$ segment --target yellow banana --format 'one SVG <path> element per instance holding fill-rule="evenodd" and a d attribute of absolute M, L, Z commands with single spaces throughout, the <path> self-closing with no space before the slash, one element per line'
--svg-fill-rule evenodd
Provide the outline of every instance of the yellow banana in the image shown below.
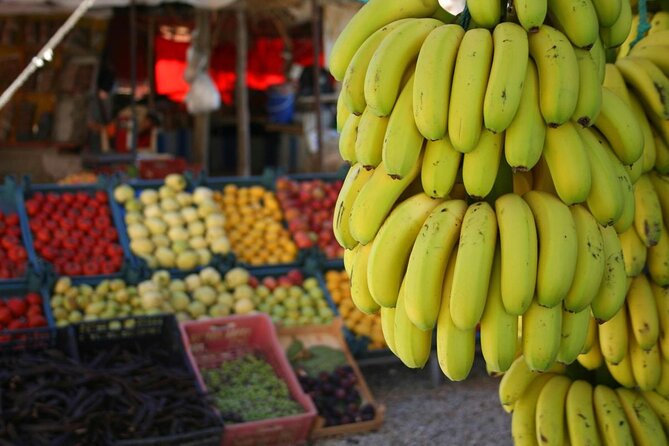
<path fill-rule="evenodd" d="M 663 45 L 636 45 L 630 55 L 636 57 L 649 60 L 659 68 L 665 75 L 669 75 L 669 62 L 666 57 L 667 51 L 669 51 L 669 40 Z"/>
<path fill-rule="evenodd" d="M 343 259 L 344 268 L 349 277 L 352 270 L 353 257 L 354 257 L 353 253 L 353 249 L 346 249 L 344 250 Z"/>
<path fill-rule="evenodd" d="M 579 94 L 579 71 L 577 59 L 574 50 L 566 36 L 559 31 L 547 25 L 543 25 L 537 32 L 529 35 L 529 51 L 537 66 L 539 75 L 540 101 L 540 106 L 545 122 L 550 126 L 558 126 L 568 121 L 572 116 L 576 108 Z"/>
<path fill-rule="evenodd" d="M 472 19 L 480 27 L 492 29 L 499 23 L 503 13 L 500 2 L 495 0 L 467 0 L 466 4 Z"/>
<path fill-rule="evenodd" d="M 422 368 L 428 360 L 430 355 L 432 339 L 432 330 L 426 331 L 421 330 L 414 326 L 408 318 L 406 314 L 404 302 L 404 284 L 401 285 L 397 298 L 397 305 L 395 309 L 394 334 L 395 347 L 398 356 L 407 367 L 412 368 Z"/>
<path fill-rule="evenodd" d="M 562 306 L 558 305 L 548 308 L 540 305 L 537 300 L 533 300 L 529 308 L 522 316 L 522 332 L 523 354 L 530 369 L 540 371 L 546 371 L 555 363 L 560 348 L 562 323 Z"/>
<path fill-rule="evenodd" d="M 450 311 L 452 319 L 456 326 L 462 330 L 474 329 L 480 320 L 485 305 L 497 238 L 497 224 L 494 210 L 485 202 L 477 202 L 470 206 L 464 216 L 458 248 L 458 255 L 456 260 L 451 294 Z"/>
<path fill-rule="evenodd" d="M 570 385 L 566 398 L 565 409 L 567 426 L 569 435 L 569 439 L 572 445 L 577 446 L 583 445 L 596 446 L 600 445 L 601 441 L 597 430 L 593 402 L 593 389 L 591 384 L 583 380 L 576 380 Z"/>
<path fill-rule="evenodd" d="M 627 311 L 624 305 L 614 316 L 604 323 L 599 324 L 598 329 L 598 336 L 600 349 L 607 363 L 614 365 L 618 364 L 628 355 L 629 347 L 629 338 L 627 330 Z"/>
<path fill-rule="evenodd" d="M 547 0 L 513 0 L 513 4 L 518 20 L 525 30 L 531 33 L 536 32 L 539 28 L 543 24 L 547 14 Z"/>
<path fill-rule="evenodd" d="M 395 334 L 394 330 L 395 316 L 395 308 L 385 307 L 380 307 L 380 313 L 381 325 L 384 338 L 386 344 L 393 354 L 399 357 L 395 344 Z"/>
<path fill-rule="evenodd" d="M 606 51 L 600 38 L 597 39 L 590 50 L 590 52 L 597 67 L 599 76 L 598 77 L 601 84 L 604 80 L 605 75 L 606 55 Z"/>
<path fill-rule="evenodd" d="M 606 364 L 609 372 L 614 379 L 620 384 L 626 387 L 633 388 L 637 386 L 631 362 L 631 356 L 626 352 L 621 361 L 617 364 L 612 364 L 607 361 Z"/>
<path fill-rule="evenodd" d="M 654 282 L 662 286 L 669 286 L 669 233 L 663 225 L 658 244 L 648 249 L 647 262 L 647 267 L 650 275 Z"/>
<path fill-rule="evenodd" d="M 628 230 L 620 234 L 619 233 L 625 266 L 626 273 L 630 278 L 640 274 L 645 266 L 647 255 L 647 249 L 634 228 L 629 228 Z"/>
<path fill-rule="evenodd" d="M 536 284 L 538 255 L 538 246 L 536 226 L 533 214 L 528 204 L 518 194 L 506 194 L 497 199 L 495 203 L 496 214 L 499 230 L 501 257 L 501 295 L 506 312 L 516 316 L 522 315 L 528 308 L 533 298 Z"/>
<path fill-rule="evenodd" d="M 424 222 L 430 213 L 442 201 L 432 199 L 425 194 L 419 193 L 399 204 L 390 214 L 377 234 L 368 262 L 367 276 L 369 289 L 375 301 L 384 307 L 391 307 L 395 306 L 399 288 L 404 276 L 407 263 L 416 238 Z"/>
<path fill-rule="evenodd" d="M 635 444 L 642 446 L 650 446 L 668 444 L 667 438 L 663 430 L 662 424 L 652 408 L 646 401 L 641 394 L 633 390 L 622 388 L 617 388 L 616 391 L 630 425 Z"/>
<path fill-rule="evenodd" d="M 410 173 L 420 157 L 424 144 L 424 139 L 418 130 L 413 119 L 412 98 L 414 78 L 412 74 L 403 89 L 389 119 L 383 142 L 382 159 L 388 174 L 395 178 L 402 178 Z"/>
<path fill-rule="evenodd" d="M 656 149 L 656 155 L 655 170 L 663 175 L 669 175 L 669 146 L 661 136 L 655 128 L 651 128 L 652 131 Z"/>
<path fill-rule="evenodd" d="M 536 440 L 538 444 L 560 446 L 564 445 L 565 423 L 565 408 L 568 391 L 573 381 L 568 377 L 563 375 L 556 375 L 545 384 L 540 393 L 537 403 L 535 419 L 536 419 Z"/>
<path fill-rule="evenodd" d="M 378 166 L 371 177 L 364 185 L 354 200 L 350 217 L 350 232 L 354 239 L 363 244 L 369 243 L 374 237 L 398 199 L 412 183 L 419 173 L 421 165 L 418 161 L 411 174 L 401 179 L 394 179 L 389 176 L 383 163 Z"/>
<path fill-rule="evenodd" d="M 638 235 L 647 247 L 655 246 L 658 242 L 663 225 L 662 211 L 658 196 L 648 175 L 642 175 L 634 185 L 635 207 L 634 225 Z"/>
<path fill-rule="evenodd" d="M 622 7 L 623 0 L 592 0 L 592 3 L 596 12 L 598 22 L 600 27 L 609 27 L 613 25 L 619 17 Z"/>
<path fill-rule="evenodd" d="M 665 429 L 669 430 L 669 400 L 664 397 L 658 393 L 654 391 L 647 391 L 641 393 L 647 402 L 652 408 L 658 417 Z"/>
<path fill-rule="evenodd" d="M 597 424 L 603 445 L 620 446 L 633 446 L 634 442 L 629 424 L 620 402 L 614 390 L 604 385 L 597 385 L 594 390 L 593 395 L 593 400 Z"/>
<path fill-rule="evenodd" d="M 359 115 L 363 113 L 366 108 L 366 104 L 364 88 L 367 69 L 374 54 L 382 42 L 390 32 L 394 30 L 400 25 L 413 20 L 414 19 L 400 19 L 387 24 L 377 30 L 365 40 L 355 52 L 346 70 L 342 83 L 342 89 L 340 95 L 339 101 L 346 105 L 347 109 L 351 112 Z"/>
<path fill-rule="evenodd" d="M 584 309 L 575 313 L 563 309 L 562 317 L 561 340 L 560 348 L 558 353 L 557 360 L 565 364 L 569 364 L 576 360 L 583 349 L 587 339 L 590 316 L 590 307 Z"/>
<path fill-rule="evenodd" d="M 616 314 L 624 303 L 627 289 L 627 279 L 625 271 L 624 262 L 620 241 L 614 227 L 608 227 L 604 228 L 600 226 L 600 230 L 604 244 L 604 254 L 606 261 L 605 271 L 599 290 L 591 303 L 591 307 L 593 315 L 598 322 L 602 323 L 607 321 Z"/>
<path fill-rule="evenodd" d="M 536 406 L 541 392 L 549 380 L 551 380 L 556 375 L 549 373 L 538 375 L 529 385 L 515 404 L 512 417 L 512 424 L 511 429 L 514 445 L 519 446 L 528 446 L 537 445 L 536 432 Z"/>
<path fill-rule="evenodd" d="M 661 373 L 661 364 L 662 358 L 658 346 L 654 346 L 648 351 L 641 349 L 633 335 L 629 337 L 630 343 L 629 351 L 633 372 L 639 389 L 646 391 L 655 389 L 660 381 Z"/>
<path fill-rule="evenodd" d="M 412 20 L 399 25 L 384 38 L 371 59 L 365 76 L 364 93 L 367 107 L 379 116 L 389 116 L 399 95 L 403 77 L 405 72 L 417 58 L 421 47 L 425 39 L 432 30 L 444 24 L 440 20 L 429 18 Z M 412 89 L 409 89 L 409 96 L 412 97 Z"/>
<path fill-rule="evenodd" d="M 494 133 L 484 128 L 474 150 L 464 154 L 462 169 L 462 177 L 464 185 L 468 195 L 475 199 L 481 199 L 485 197 L 492 191 L 499 167 L 503 148 L 503 134 L 499 133 Z"/>
<path fill-rule="evenodd" d="M 658 313 L 654 295 L 649 282 L 645 275 L 641 274 L 633 279 L 627 294 L 626 301 L 630 324 L 634 337 L 642 350 L 648 350 L 657 344 L 660 329 Z"/>
<path fill-rule="evenodd" d="M 487 365 L 496 372 L 506 372 L 512 364 L 515 357 L 518 334 L 518 316 L 510 314 L 505 310 L 501 292 L 501 259 L 500 250 L 498 249 L 495 256 L 485 307 L 480 324 L 480 335 L 481 351 Z"/>
<path fill-rule="evenodd" d="M 622 44 L 618 47 L 617 52 L 616 59 L 620 59 L 628 55 L 631 49 L 631 43 L 636 40 L 638 27 L 640 18 L 638 14 L 635 14 L 632 18 L 630 29 L 630 33 Z"/>
<path fill-rule="evenodd" d="M 608 62 L 605 66 L 605 77 L 602 85 L 608 89 L 621 99 L 627 104 L 630 105 L 630 94 L 622 74 L 616 65 Z"/>
<path fill-rule="evenodd" d="M 524 195 L 528 191 L 532 190 L 533 184 L 533 175 L 532 171 L 515 171 L 513 174 L 513 193 L 520 196 Z"/>
<path fill-rule="evenodd" d="M 620 13 L 614 24 L 609 27 L 601 28 L 599 34 L 605 48 L 614 48 L 619 46 L 624 43 L 631 30 L 632 16 L 632 9 L 628 1 L 622 1 Z"/>
<path fill-rule="evenodd" d="M 507 129 L 513 120 L 520 106 L 527 69 L 528 51 L 528 39 L 527 34 L 523 28 L 511 22 L 505 22 L 495 27 L 493 34 L 493 59 L 484 101 L 483 114 L 485 128 L 496 133 L 500 133 Z"/>
<path fill-rule="evenodd" d="M 661 370 L 660 374 L 661 376 L 657 386 L 654 391 L 661 395 L 665 398 L 669 398 L 669 361 L 663 356 L 661 363 Z"/>
<path fill-rule="evenodd" d="M 370 293 L 367 281 L 367 272 L 368 260 L 373 244 L 373 242 L 366 245 L 358 245 L 354 250 L 354 257 L 350 277 L 350 290 L 352 301 L 359 310 L 367 314 L 372 314 L 377 312 L 380 308 L 379 304 L 375 302 Z"/>
<path fill-rule="evenodd" d="M 662 354 L 666 361 L 669 356 L 669 288 L 665 288 L 656 284 L 652 281 L 649 282 L 654 296 L 654 299 L 657 309 L 658 318 L 660 326 L 660 333 L 659 344 Z"/>
<path fill-rule="evenodd" d="M 427 141 L 424 152 L 421 174 L 421 180 L 424 192 L 428 195 L 434 198 L 444 198 L 449 195 L 455 183 L 459 170 L 462 154 L 454 149 L 447 136 L 442 139 L 434 141 Z"/>
<path fill-rule="evenodd" d="M 330 54 L 328 65 L 334 78 L 341 81 L 344 77 L 347 68 L 356 51 L 364 42 L 370 36 L 376 31 L 386 25 L 397 20 L 410 17 L 428 17 L 435 13 L 439 7 L 438 0 L 418 0 L 414 1 L 398 0 L 371 0 L 360 9 L 348 23 L 335 42 Z"/>
<path fill-rule="evenodd" d="M 618 233 L 623 232 L 633 226 L 634 222 L 635 207 L 634 188 L 628 173 L 605 140 L 601 137 L 601 142 L 603 143 L 612 165 L 617 172 L 616 176 L 619 182 L 621 190 L 621 196 L 623 199 L 623 209 L 619 218 L 615 221 L 613 226 Z"/>
<path fill-rule="evenodd" d="M 357 161 L 367 168 L 378 166 L 382 160 L 382 153 L 383 143 L 389 119 L 385 117 L 378 117 L 368 109 L 365 109 L 360 118 L 358 125 L 358 131 L 355 146 L 355 152 Z"/>
<path fill-rule="evenodd" d="M 480 136 L 483 125 L 483 111 L 484 99 L 492 62 L 493 44 L 492 36 L 488 30 L 480 28 L 468 30 L 462 39 L 456 60 L 451 89 L 448 116 L 448 134 L 454 148 L 463 153 L 471 152 L 475 148 Z"/>
<path fill-rule="evenodd" d="M 431 329 L 435 326 L 442 298 L 442 286 L 447 263 L 458 240 L 463 218 L 467 209 L 467 203 L 462 200 L 449 200 L 435 207 L 424 222 L 417 236 L 408 261 L 404 282 L 406 286 L 405 297 L 407 315 L 414 325 L 423 330 Z"/>
<path fill-rule="evenodd" d="M 630 165 L 637 161 L 643 154 L 643 134 L 636 118 L 633 113 L 632 109 L 620 98 L 606 88 L 602 88 L 602 106 L 599 114 L 594 124 L 603 134 L 608 141 L 617 156 L 624 165 Z"/>
<path fill-rule="evenodd" d="M 588 327 L 588 331 L 586 336 L 586 340 L 581 353 L 585 353 L 589 352 L 595 342 L 599 342 L 597 337 L 598 333 L 598 324 L 592 316 L 592 314 L 590 314 Z"/>
<path fill-rule="evenodd" d="M 568 205 L 584 202 L 587 198 L 590 192 L 592 182 L 591 175 L 591 169 L 586 151 L 582 140 L 577 130 L 577 125 L 569 121 L 558 127 L 549 127 L 546 132 L 546 138 L 543 152 L 543 156 L 548 166 L 557 194 L 564 203 Z"/>
<path fill-rule="evenodd" d="M 351 234 L 349 224 L 352 207 L 357 196 L 362 188 L 373 175 L 374 169 L 366 170 L 359 162 L 350 168 L 345 179 L 336 202 L 333 219 L 333 232 L 338 243 L 343 247 L 349 250 L 353 249 L 358 243 Z"/>
<path fill-rule="evenodd" d="M 669 80 L 655 64 L 649 60 L 639 57 L 628 56 L 615 62 L 617 66 L 625 79 L 634 89 L 638 93 L 641 100 L 649 109 L 662 119 L 669 119 Z"/>
<path fill-rule="evenodd" d="M 643 46 L 666 45 L 669 40 L 669 30 L 659 30 L 655 32 L 648 34 L 637 43 L 637 45 L 643 47 Z"/>
<path fill-rule="evenodd" d="M 580 365 L 581 365 L 588 370 L 596 370 L 604 364 L 604 359 L 598 342 L 592 343 L 592 347 L 587 353 L 583 353 L 576 358 Z"/>
<path fill-rule="evenodd" d="M 557 307 L 566 296 L 574 278 L 577 258 L 578 240 L 575 223 L 568 207 L 561 202 L 555 197 L 545 192 L 531 191 L 522 196 L 531 209 L 535 219 L 538 231 L 539 248 L 536 298 L 539 304 L 548 307 Z"/>
<path fill-rule="evenodd" d="M 437 357 L 442 372 L 452 381 L 463 381 L 468 375 L 474 362 L 476 343 L 476 328 L 462 330 L 457 327 L 451 317 L 451 302 L 455 267 L 459 253 L 456 249 L 452 254 L 445 272 L 442 289 L 441 304 L 439 309 L 436 330 Z"/>
<path fill-rule="evenodd" d="M 577 240 L 578 246 L 575 272 L 573 281 L 564 301 L 564 306 L 568 311 L 579 312 L 588 307 L 599 288 L 604 272 L 605 263 L 603 242 L 597 221 L 585 208 L 579 205 L 569 207 L 576 227 Z"/>
<path fill-rule="evenodd" d="M 351 164 L 356 164 L 356 159 L 355 146 L 357 137 L 358 125 L 360 120 L 360 116 L 350 114 L 345 123 L 339 138 L 339 151 L 340 155 L 343 159 Z"/>
<path fill-rule="evenodd" d="M 341 133 L 347 120 L 351 113 L 351 112 L 345 104 L 343 99 L 344 95 L 340 94 L 337 101 L 336 112 L 336 128 L 337 132 Z"/>
<path fill-rule="evenodd" d="M 669 30 L 669 12 L 665 11 L 657 11 L 653 16 L 651 22 L 650 20 L 651 27 L 647 34 L 653 34 L 658 32 L 663 31 Z"/>
<path fill-rule="evenodd" d="M 663 218 L 663 222 L 669 223 L 669 177 L 663 176 L 655 172 L 649 174 L 650 178 L 657 195 L 662 211 Z"/>
<path fill-rule="evenodd" d="M 599 25 L 596 11 L 591 1 L 575 0 L 548 0 L 548 12 L 553 20 L 561 29 L 575 47 L 588 49 L 593 45 L 599 34 Z"/>
<path fill-rule="evenodd" d="M 650 123 L 646 117 L 643 107 L 636 96 L 632 95 L 630 98 L 630 105 L 637 118 L 644 137 L 644 143 L 643 154 L 641 160 L 641 169 L 644 174 L 654 169 L 656 157 L 656 150 L 655 143 Z"/>
<path fill-rule="evenodd" d="M 506 130 L 504 147 L 506 160 L 510 166 L 516 170 L 524 171 L 532 169 L 537 163 L 542 154 L 545 138 L 546 128 L 539 104 L 539 80 L 536 65 L 532 59 L 528 60 L 519 107 L 512 121 Z"/>
<path fill-rule="evenodd" d="M 451 83 L 455 66 L 456 57 L 464 32 L 462 27 L 455 24 L 439 26 L 431 32 L 425 40 L 419 54 L 415 71 L 415 78 L 413 94 L 413 109 L 415 122 L 419 130 L 427 140 L 439 140 L 445 137 L 447 129 L 448 112 L 451 90 Z"/>
<path fill-rule="evenodd" d="M 539 160 L 539 161 L 532 170 L 533 182 L 533 190 L 544 192 L 556 197 L 557 199 L 557 193 L 551 177 L 549 168 L 543 155 Z"/>
<path fill-rule="evenodd" d="M 584 127 L 589 127 L 595 120 L 599 113 L 601 106 L 601 85 L 598 68 L 590 52 L 582 49 L 575 49 L 575 53 L 577 58 L 579 69 L 579 94 L 576 108 L 572 117 L 572 121 L 576 122 Z"/>
<path fill-rule="evenodd" d="M 500 402 L 507 412 L 510 412 L 517 401 L 536 377 L 540 375 L 540 372 L 530 370 L 522 355 L 514 359 L 507 371 L 503 375 L 499 385 L 498 391 Z"/>

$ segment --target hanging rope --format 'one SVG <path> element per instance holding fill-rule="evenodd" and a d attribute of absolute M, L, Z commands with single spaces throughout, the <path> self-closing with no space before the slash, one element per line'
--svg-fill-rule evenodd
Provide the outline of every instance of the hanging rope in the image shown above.
<path fill-rule="evenodd" d="M 94 4 L 95 0 L 84 0 L 60 28 L 56 32 L 32 60 L 30 63 L 8 88 L 4 91 L 0 97 L 0 110 L 9 102 L 18 89 L 20 89 L 23 85 L 35 71 L 43 66 L 53 58 L 53 51 L 59 45 L 62 40 L 76 24 L 79 20 Z"/>
<path fill-rule="evenodd" d="M 637 28 L 637 33 L 636 37 L 630 44 L 630 49 L 634 47 L 645 35 L 651 27 L 648 18 L 647 4 L 647 0 L 638 0 L 638 10 L 639 22 Z"/>
<path fill-rule="evenodd" d="M 467 6 L 465 5 L 464 9 L 458 18 L 457 23 L 466 30 L 469 28 L 471 17 Z"/>

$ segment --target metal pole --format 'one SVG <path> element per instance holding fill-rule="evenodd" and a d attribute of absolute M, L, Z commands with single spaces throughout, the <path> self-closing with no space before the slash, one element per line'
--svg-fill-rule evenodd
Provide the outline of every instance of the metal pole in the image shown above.
<path fill-rule="evenodd" d="M 210 136 L 210 112 L 196 113 L 194 117 L 193 154 L 192 161 L 201 164 L 206 174 L 210 174 L 210 158 L 209 154 Z M 211 37 L 210 20 L 210 10 L 199 9 L 195 12 L 197 35 L 197 39 L 194 43 L 200 53 L 206 54 L 207 58 L 207 69 L 210 64 Z"/>
<path fill-rule="evenodd" d="M 241 176 L 247 176 L 251 174 L 250 125 L 248 91 L 246 83 L 246 78 L 248 50 L 248 34 L 246 18 L 246 11 L 241 1 L 236 8 L 236 24 L 237 28 L 236 39 L 236 94 L 237 132 L 237 173 Z"/>
<path fill-rule="evenodd" d="M 155 75 L 154 71 L 155 57 L 155 18 L 152 12 L 149 16 L 148 23 L 147 50 L 147 73 L 149 85 L 149 99 L 148 104 L 150 109 L 155 109 Z"/>
<path fill-rule="evenodd" d="M 322 123 L 321 106 L 320 83 L 320 66 L 321 44 L 320 15 L 320 6 L 318 0 L 312 0 L 312 34 L 314 62 L 313 69 L 314 70 L 313 77 L 314 102 L 316 123 L 316 135 L 317 151 L 316 155 L 317 171 L 323 170 L 323 144 Z"/>
<path fill-rule="evenodd" d="M 137 156 L 138 132 L 137 111 L 135 98 L 137 83 L 137 13 L 135 0 L 130 0 L 130 54 L 131 100 L 130 104 L 131 108 L 132 124 L 131 131 L 131 150 L 133 161 L 135 161 Z"/>

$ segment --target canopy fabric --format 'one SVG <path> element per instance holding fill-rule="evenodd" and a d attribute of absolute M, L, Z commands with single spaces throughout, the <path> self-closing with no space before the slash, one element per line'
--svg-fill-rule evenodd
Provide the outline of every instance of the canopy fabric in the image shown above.
<path fill-rule="evenodd" d="M 0 0 L 0 14 L 44 13 L 70 11 L 75 9 L 81 2 L 81 0 Z M 209 9 L 219 9 L 230 5 L 236 2 L 236 0 L 134 0 L 137 5 L 157 5 L 162 3 L 175 2 L 186 3 L 198 8 Z M 130 0 L 97 0 L 93 8 L 121 7 L 130 5 Z"/>

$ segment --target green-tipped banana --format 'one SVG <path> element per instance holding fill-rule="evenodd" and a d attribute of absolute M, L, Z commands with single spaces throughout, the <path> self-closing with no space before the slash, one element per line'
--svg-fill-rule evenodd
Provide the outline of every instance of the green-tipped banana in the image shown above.
<path fill-rule="evenodd" d="M 601 109 L 601 83 L 599 77 L 598 67 L 590 51 L 579 49 L 575 49 L 575 54 L 577 58 L 579 69 L 579 95 L 575 111 L 571 120 L 584 127 L 588 127 L 593 124 Z"/>
<path fill-rule="evenodd" d="M 621 99 L 627 104 L 630 105 L 630 94 L 624 78 L 616 65 L 612 63 L 607 63 L 605 66 L 605 77 L 602 85 L 608 89 Z"/>
<path fill-rule="evenodd" d="M 632 109 L 622 99 L 606 88 L 602 88 L 602 106 L 599 114 L 594 124 L 603 134 L 610 144 L 616 155 L 624 165 L 630 165 L 637 161 L 643 154 L 643 144 L 644 146 L 643 134 L 636 118 L 633 113 Z"/>
<path fill-rule="evenodd" d="M 492 191 L 499 167 L 502 154 L 504 141 L 503 134 L 499 133 L 494 133 L 484 128 L 474 150 L 464 154 L 462 170 L 462 178 L 467 194 L 475 199 L 482 199 L 487 196 Z"/>
<path fill-rule="evenodd" d="M 456 181 L 463 154 L 455 150 L 447 137 L 434 141 L 427 141 L 424 152 L 421 173 L 421 182 L 425 193 L 434 198 L 446 198 L 451 192 Z"/>
<path fill-rule="evenodd" d="M 596 11 L 591 1 L 575 0 L 548 0 L 548 12 L 553 20 L 570 40 L 575 47 L 588 49 L 593 45 L 597 38 L 599 33 L 599 25 Z"/>
<path fill-rule="evenodd" d="M 358 243 L 351 234 L 349 225 L 351 212 L 354 201 L 362 188 L 372 176 L 375 171 L 365 169 L 361 164 L 357 163 L 350 168 L 345 179 L 336 202 L 333 219 L 333 232 L 338 243 L 343 247 L 349 250 L 354 248 Z"/>
<path fill-rule="evenodd" d="M 548 166 L 557 194 L 564 203 L 568 205 L 585 202 L 590 192 L 592 182 L 589 161 L 584 144 L 577 130 L 577 125 L 569 121 L 558 127 L 551 127 L 547 129 L 543 156 Z"/>
<path fill-rule="evenodd" d="M 642 165 L 641 169 L 643 173 L 651 172 L 655 166 L 656 158 L 656 151 L 655 142 L 650 122 L 647 119 L 642 105 L 636 96 L 630 96 L 630 105 L 637 118 L 644 137 L 644 145 L 642 159 L 641 157 Z"/>
<path fill-rule="evenodd" d="M 527 31 L 531 33 L 536 32 L 541 27 L 545 20 L 547 13 L 547 0 L 513 0 L 513 5 L 520 24 Z"/>
<path fill-rule="evenodd" d="M 496 28 L 496 26 L 500 21 L 504 12 L 499 1 L 493 0 L 467 0 L 466 4 L 472 19 L 478 26 L 491 29 Z"/>
<path fill-rule="evenodd" d="M 560 347 L 557 358 L 557 361 L 567 364 L 572 363 L 579 356 L 585 345 L 588 333 L 590 316 L 590 308 L 587 307 L 579 312 L 575 313 L 563 309 L 562 318 L 562 335 Z"/>
<path fill-rule="evenodd" d="M 597 428 L 593 404 L 593 389 L 591 384 L 583 380 L 576 380 L 571 385 L 568 391 L 566 399 L 565 408 L 567 427 L 571 444 L 575 446 L 579 445 L 600 446 L 601 442 Z"/>
<path fill-rule="evenodd" d="M 605 75 L 606 55 L 606 51 L 600 38 L 598 38 L 595 42 L 590 50 L 590 52 L 596 64 L 597 65 L 600 83 L 604 81 Z"/>
<path fill-rule="evenodd" d="M 562 306 L 558 305 L 551 308 L 543 307 L 535 299 L 522 317 L 522 332 L 523 354 L 530 369 L 545 372 L 556 362 L 558 353 L 560 349 L 562 328 Z"/>
<path fill-rule="evenodd" d="M 617 233 L 613 227 L 606 227 L 606 228 L 599 226 L 604 244 L 604 254 L 606 261 L 605 271 L 598 291 L 591 303 L 591 308 L 594 316 L 600 323 L 605 322 L 612 318 L 619 310 L 624 303 L 627 289 L 627 279 L 621 245 Z"/>
<path fill-rule="evenodd" d="M 591 0 L 596 12 L 599 26 L 604 27 L 612 27 L 620 15 L 622 7 L 623 0 Z"/>
<path fill-rule="evenodd" d="M 614 24 L 609 27 L 600 29 L 600 37 L 605 48 L 614 48 L 619 46 L 624 43 L 631 30 L 632 17 L 633 17 L 631 5 L 629 1 L 622 1 L 620 13 Z"/>

